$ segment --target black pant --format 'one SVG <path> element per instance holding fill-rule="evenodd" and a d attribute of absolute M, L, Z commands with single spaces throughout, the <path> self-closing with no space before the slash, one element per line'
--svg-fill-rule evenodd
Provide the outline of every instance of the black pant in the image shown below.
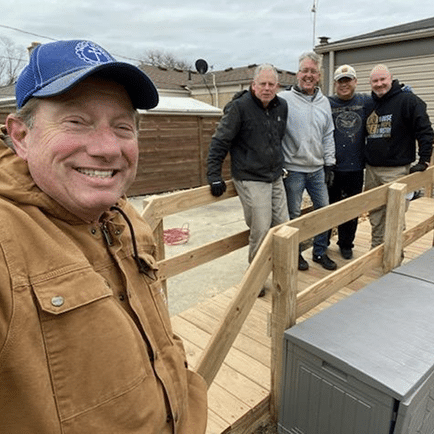
<path fill-rule="evenodd" d="M 328 190 L 330 204 L 334 203 L 362 192 L 363 188 L 363 170 L 359 171 L 343 172 L 335 171 L 334 175 L 333 185 Z M 343 249 L 350 249 L 354 247 L 353 241 L 354 241 L 356 230 L 357 230 L 358 218 L 353 219 L 338 226 L 338 240 L 337 244 Z M 328 234 L 328 239 L 330 243 L 331 229 Z"/>

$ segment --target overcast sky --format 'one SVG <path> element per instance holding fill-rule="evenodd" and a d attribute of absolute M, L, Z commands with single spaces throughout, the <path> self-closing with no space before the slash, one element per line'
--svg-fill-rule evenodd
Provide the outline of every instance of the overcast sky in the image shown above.
<path fill-rule="evenodd" d="M 257 63 L 269 62 L 282 69 L 297 71 L 297 57 L 303 52 L 311 50 L 313 46 L 314 25 L 313 0 L 214 0 L 115 0 L 14 0 L 9 6 L 1 8 L 0 35 L 7 37 L 25 48 L 33 41 L 48 42 L 52 39 L 88 39 L 99 44 L 120 60 L 127 60 L 123 56 L 133 59 L 144 58 L 148 50 L 161 50 L 193 64 L 199 57 L 204 59 L 217 70 Z M 376 0 L 316 0 L 315 36 L 327 36 L 333 41 L 388 27 L 434 16 L 434 0 L 420 0 L 416 2 L 405 0 L 380 1 Z M 13 29 L 32 33 L 27 34 Z"/>

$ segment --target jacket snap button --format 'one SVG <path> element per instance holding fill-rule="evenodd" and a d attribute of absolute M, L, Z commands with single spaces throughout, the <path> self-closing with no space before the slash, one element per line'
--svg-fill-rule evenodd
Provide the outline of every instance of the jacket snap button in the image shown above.
<path fill-rule="evenodd" d="M 62 306 L 64 303 L 64 298 L 61 296 L 54 296 L 56 297 L 52 297 L 51 302 L 53 306 L 58 307 Z"/>

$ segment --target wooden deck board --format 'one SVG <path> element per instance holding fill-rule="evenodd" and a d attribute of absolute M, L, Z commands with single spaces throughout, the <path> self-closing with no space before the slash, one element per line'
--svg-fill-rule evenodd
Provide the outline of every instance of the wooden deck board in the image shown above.
<path fill-rule="evenodd" d="M 253 358 L 267 366 L 270 366 L 269 354 L 270 348 L 270 342 L 268 339 L 268 345 L 264 345 L 263 343 L 259 342 L 250 336 L 241 332 L 235 341 L 234 346 L 239 349 L 239 350 L 248 354 Z M 205 331 L 211 334 L 218 326 L 218 320 L 209 316 L 200 310 L 198 309 L 190 309 L 178 315 L 178 316 L 190 322 L 200 329 Z"/>
<path fill-rule="evenodd" d="M 271 295 L 268 291 L 265 297 L 257 300 L 239 335 L 209 390 L 209 419 L 207 434 L 219 434 L 227 430 L 247 413 L 254 411 L 258 404 L 262 405 L 269 393 L 270 379 L 270 338 L 267 334 L 267 325 L 269 313 L 271 309 Z M 174 331 L 184 340 L 189 363 L 194 367 L 231 300 L 237 290 L 236 286 L 172 318 Z M 348 285 L 302 317 L 297 321 L 302 321 L 353 293 L 380 277 L 383 272 L 379 269 L 373 269 Z M 434 199 L 422 198 L 412 201 L 406 215 L 406 226 L 410 228 L 434 214 Z M 298 273 L 299 292 L 330 273 L 311 260 L 311 248 L 303 253 L 310 266 L 308 271 Z M 358 258 L 370 249 L 370 225 L 368 219 L 364 218 L 360 220 L 356 237 L 353 257 Z M 433 233 L 431 232 L 405 248 L 404 263 L 420 255 L 433 246 Z M 329 248 L 329 256 L 341 267 L 349 262 L 341 258 L 335 236 Z"/>

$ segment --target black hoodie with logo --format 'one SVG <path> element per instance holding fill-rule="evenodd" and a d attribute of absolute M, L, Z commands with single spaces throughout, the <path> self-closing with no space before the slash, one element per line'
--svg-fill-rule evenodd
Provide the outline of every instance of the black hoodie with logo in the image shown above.
<path fill-rule="evenodd" d="M 365 149 L 365 155 L 367 163 L 372 166 L 385 166 L 390 167 L 403 166 L 413 163 L 416 157 L 416 139 L 418 143 L 419 162 L 429 162 L 431 157 L 434 134 L 426 108 L 425 102 L 412 92 L 404 91 L 397 80 L 393 80 L 391 89 L 380 99 L 373 91 L 374 109 L 367 119 L 367 141 Z"/>

